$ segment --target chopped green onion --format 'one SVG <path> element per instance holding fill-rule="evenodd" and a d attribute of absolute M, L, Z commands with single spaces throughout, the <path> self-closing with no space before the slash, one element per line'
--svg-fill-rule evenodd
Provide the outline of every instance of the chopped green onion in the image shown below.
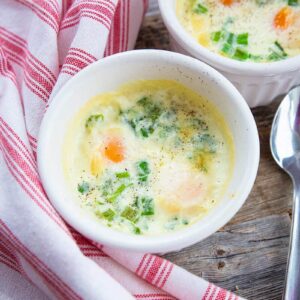
<path fill-rule="evenodd" d="M 91 115 L 86 121 L 85 126 L 88 130 L 89 129 L 93 126 L 99 121 L 103 121 L 104 120 L 104 116 L 102 114 L 99 114 L 95 115 Z"/>
<path fill-rule="evenodd" d="M 269 54 L 268 59 L 268 60 L 273 61 L 275 61 L 283 59 L 287 57 L 287 53 L 285 52 L 283 48 L 278 41 L 276 41 L 273 48 L 270 48 L 271 53 Z"/>
<path fill-rule="evenodd" d="M 138 235 L 142 234 L 141 233 L 141 232 L 140 228 L 135 226 L 134 229 L 134 233 Z"/>
<path fill-rule="evenodd" d="M 227 43 L 225 43 L 221 49 L 222 52 L 226 54 L 230 54 L 231 53 L 233 49 L 231 45 Z"/>
<path fill-rule="evenodd" d="M 198 3 L 194 9 L 193 8 L 193 12 L 197 13 L 198 14 L 203 14 L 207 13 L 208 9 L 208 8 L 203 5 L 199 3 Z"/>
<path fill-rule="evenodd" d="M 282 52 L 285 54 L 285 52 L 283 48 L 279 42 L 278 41 L 274 41 L 276 42 L 274 43 L 277 48 Z"/>
<path fill-rule="evenodd" d="M 102 213 L 103 218 L 107 219 L 108 221 L 112 221 L 115 215 L 115 212 L 111 209 L 109 207 L 109 209 Z"/>
<path fill-rule="evenodd" d="M 126 184 L 121 184 L 116 190 L 107 200 L 107 201 L 111 203 L 115 201 L 128 186 L 124 185 Z"/>
<path fill-rule="evenodd" d="M 233 33 L 229 32 L 227 36 L 226 42 L 230 45 L 232 45 L 234 40 L 235 35 Z"/>
<path fill-rule="evenodd" d="M 242 60 L 243 61 L 248 59 L 249 57 L 249 53 L 246 51 L 242 49 L 238 48 L 237 48 L 234 53 L 233 58 L 238 60 Z"/>
<path fill-rule="evenodd" d="M 90 189 L 89 183 L 84 181 L 80 184 L 78 184 L 77 188 L 78 192 L 82 194 L 86 194 Z"/>
<path fill-rule="evenodd" d="M 248 33 L 241 33 L 243 34 L 238 34 L 236 39 L 238 44 L 243 45 L 248 45 Z"/>
<path fill-rule="evenodd" d="M 218 32 L 213 32 L 211 35 L 211 40 L 215 42 L 218 42 L 221 38 L 222 32 L 220 31 L 216 31 Z"/>
<path fill-rule="evenodd" d="M 127 171 L 124 172 L 116 173 L 116 177 L 119 178 L 129 178 L 130 176 L 129 172 Z"/>
<path fill-rule="evenodd" d="M 138 218 L 138 214 L 137 210 L 132 208 L 133 207 L 127 206 L 126 207 L 121 214 L 121 217 L 125 218 L 130 221 L 134 223 L 136 222 Z"/>

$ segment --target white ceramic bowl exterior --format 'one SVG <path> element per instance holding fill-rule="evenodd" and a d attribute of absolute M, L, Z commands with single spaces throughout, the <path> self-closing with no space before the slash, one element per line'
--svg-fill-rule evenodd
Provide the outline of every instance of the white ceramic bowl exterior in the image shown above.
<path fill-rule="evenodd" d="M 169 31 L 171 42 L 171 47 L 174 51 L 192 56 L 214 67 L 230 80 L 237 88 L 244 97 L 250 107 L 262 106 L 268 104 L 277 97 L 286 93 L 293 87 L 300 84 L 300 55 L 292 58 L 277 62 L 269 63 L 261 63 L 241 62 L 221 56 L 210 51 L 206 48 L 198 44 L 185 30 L 177 19 L 175 10 L 176 0 L 158 0 L 161 13 L 165 24 Z"/>
<path fill-rule="evenodd" d="M 103 244 L 135 251 L 154 252 L 164 252 L 178 250 L 201 240 L 213 233 L 228 222 L 240 208 L 246 199 L 253 185 L 257 172 L 259 157 L 259 143 L 257 129 L 251 112 L 240 94 L 229 81 L 216 71 L 198 60 L 179 54 L 165 51 L 153 50 L 140 50 L 117 54 L 94 63 L 80 72 L 67 83 L 54 98 L 48 109 L 41 126 L 38 144 L 38 162 L 39 172 L 46 191 L 52 203 L 65 220 L 77 230 L 90 239 Z M 103 225 L 80 206 L 70 191 L 63 173 L 62 162 L 62 147 L 67 126 L 78 110 L 92 97 L 98 94 L 117 89 L 121 84 L 140 79 L 166 79 L 175 80 L 194 90 L 214 103 L 226 120 L 233 134 L 236 148 L 234 174 L 227 192 L 215 208 L 207 216 L 196 223 L 180 231 L 160 236 L 139 236 L 131 235 L 117 231 Z"/>

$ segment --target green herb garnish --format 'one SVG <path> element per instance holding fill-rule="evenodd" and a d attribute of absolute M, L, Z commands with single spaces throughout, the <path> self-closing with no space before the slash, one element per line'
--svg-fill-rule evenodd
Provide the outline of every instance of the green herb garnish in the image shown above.
<path fill-rule="evenodd" d="M 138 178 L 140 182 L 146 182 L 150 173 L 149 165 L 147 161 L 141 161 L 137 163 Z"/>
<path fill-rule="evenodd" d="M 234 59 L 243 61 L 248 59 L 249 57 L 249 53 L 245 50 L 238 48 L 237 48 L 234 53 L 233 56 Z"/>
<path fill-rule="evenodd" d="M 221 38 L 222 32 L 220 31 L 216 31 L 218 32 L 213 32 L 211 35 L 211 40 L 215 42 L 218 42 Z"/>
<path fill-rule="evenodd" d="M 248 33 L 240 33 L 242 34 L 238 34 L 236 38 L 237 44 L 244 45 L 248 45 Z"/>
<path fill-rule="evenodd" d="M 129 206 L 126 206 L 124 210 L 122 211 L 121 216 L 122 217 L 134 223 L 138 220 L 138 211 L 135 209 Z"/>
<path fill-rule="evenodd" d="M 85 126 L 87 129 L 91 129 L 91 127 L 93 127 L 98 121 L 102 121 L 104 120 L 104 116 L 101 114 L 96 114 L 98 115 L 93 115 L 89 116 L 89 117 L 86 121 Z"/>
<path fill-rule="evenodd" d="M 88 193 L 90 189 L 90 186 L 88 182 L 84 181 L 80 184 L 78 184 L 77 189 L 79 193 L 84 194 Z"/>
<path fill-rule="evenodd" d="M 121 178 L 129 178 L 130 176 L 129 172 L 127 171 L 124 172 L 116 173 L 116 177 L 120 179 Z"/>
<path fill-rule="evenodd" d="M 114 219 L 115 213 L 112 209 L 109 208 L 109 209 L 102 213 L 103 218 L 107 219 L 108 221 L 112 221 Z"/>
<path fill-rule="evenodd" d="M 283 48 L 278 41 L 275 41 L 273 46 L 274 47 L 270 48 L 270 52 L 271 52 L 268 57 L 268 60 L 273 61 L 275 61 L 283 59 L 287 57 L 287 53 L 285 52 Z"/>
<path fill-rule="evenodd" d="M 288 5 L 291 6 L 298 6 L 299 4 L 298 0 L 288 0 Z"/>
<path fill-rule="evenodd" d="M 208 12 L 208 8 L 201 4 L 202 3 L 197 3 L 193 10 L 194 13 L 199 14 L 204 14 Z"/>
<path fill-rule="evenodd" d="M 140 207 L 142 211 L 141 210 L 141 215 L 146 216 L 154 215 L 154 202 L 152 198 L 147 197 L 143 197 L 139 199 L 139 207 Z"/>
<path fill-rule="evenodd" d="M 111 203 L 115 201 L 122 193 L 128 186 L 124 185 L 126 184 L 121 184 L 110 197 L 107 198 L 107 201 Z"/>

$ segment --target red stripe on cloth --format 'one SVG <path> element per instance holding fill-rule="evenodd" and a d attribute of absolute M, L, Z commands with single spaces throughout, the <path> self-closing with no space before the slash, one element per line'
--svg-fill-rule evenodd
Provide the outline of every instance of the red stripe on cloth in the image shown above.
<path fill-rule="evenodd" d="M 16 87 L 18 86 L 17 83 L 15 74 L 8 68 L 6 59 L 5 58 L 3 55 L 3 51 L 0 47 L 0 74 L 9 79 L 13 82 Z"/>
<path fill-rule="evenodd" d="M 56 78 L 52 72 L 42 63 L 29 52 L 26 46 L 23 45 L 21 46 L 22 39 L 19 39 L 21 42 L 16 42 L 17 38 L 7 31 L 6 31 L 1 28 L 0 31 L 0 40 L 3 44 L 3 47 L 7 52 L 9 56 L 9 59 L 23 67 L 24 73 L 24 80 L 28 88 L 35 94 L 45 102 L 47 102 L 56 81 Z"/>
<path fill-rule="evenodd" d="M 64 63 L 63 69 L 65 65 L 69 65 L 73 66 L 79 70 L 80 70 L 90 64 L 84 61 L 76 55 L 72 56 L 68 54 Z"/>
<path fill-rule="evenodd" d="M 2 150 L 5 161 L 9 170 L 11 174 L 15 179 L 21 187 L 28 195 L 46 214 L 58 225 L 68 234 L 69 234 L 66 229 L 59 216 L 56 216 L 51 209 L 53 208 L 48 206 L 44 204 L 44 202 L 40 200 L 40 196 L 36 193 L 36 191 L 27 179 L 18 169 L 15 165 L 13 161 L 6 150 L 2 145 L 0 142 L 0 147 Z"/>
<path fill-rule="evenodd" d="M 66 282 L 55 273 L 41 260 L 32 252 L 18 239 L 4 222 L 3 220 L 0 220 L 0 231 L 5 238 L 13 245 L 16 250 L 20 252 L 24 257 L 26 259 L 31 262 L 32 265 L 46 281 L 50 283 L 56 290 L 60 292 L 61 296 L 67 297 L 67 299 L 82 299 Z"/>
<path fill-rule="evenodd" d="M 113 18 L 114 12 L 114 8 L 112 8 L 105 2 L 100 1 L 98 2 L 91 2 L 83 3 L 85 2 L 80 2 L 75 6 L 70 9 L 63 20 L 60 29 L 62 30 L 70 27 L 75 25 L 79 23 L 82 17 L 87 17 L 97 21 L 104 25 L 108 29 L 110 28 L 111 22 Z"/>
<path fill-rule="evenodd" d="M 2 27 L 0 27 L 0 34 L 3 39 L 12 44 L 16 47 L 14 52 L 18 58 L 20 54 L 24 54 L 20 56 L 25 60 L 26 55 L 28 55 L 28 60 L 30 60 L 35 68 L 39 68 L 40 71 L 45 75 L 48 80 L 54 84 L 55 84 L 57 78 L 48 67 L 39 60 L 28 50 L 28 46 L 26 41 L 17 35 L 10 31 L 9 31 Z"/>
<path fill-rule="evenodd" d="M 139 276 L 143 278 L 145 273 L 149 266 L 151 262 L 154 258 L 151 254 L 148 254 L 148 256 L 144 263 L 143 268 L 142 268 L 140 273 Z"/>
<path fill-rule="evenodd" d="M 34 1 L 36 2 L 25 0 L 17 0 L 19 3 L 27 7 L 32 11 L 34 12 L 36 16 L 47 24 L 52 28 L 53 28 L 56 33 L 58 32 L 59 24 L 59 16 L 57 13 L 50 9 L 50 6 L 45 2 L 47 1 L 39 0 Z"/>
<path fill-rule="evenodd" d="M 68 54 L 75 54 L 82 59 L 84 59 L 88 62 L 91 63 L 96 61 L 97 59 L 96 57 L 85 51 L 81 49 L 77 48 L 70 48 L 68 52 Z"/>
<path fill-rule="evenodd" d="M 12 269 L 17 272 L 20 273 L 21 273 L 17 266 L 6 257 L 2 255 L 1 250 L 0 251 L 0 263 L 3 263 L 4 264 L 11 269 Z"/>
<path fill-rule="evenodd" d="M 140 270 L 143 265 L 145 260 L 148 255 L 149 254 L 144 254 L 141 260 L 140 261 L 140 262 L 135 272 L 135 273 L 139 275 Z"/>
<path fill-rule="evenodd" d="M 7 164 L 10 169 L 12 174 L 20 185 L 24 190 L 37 205 L 52 219 L 68 234 L 70 234 L 61 218 L 58 215 L 51 205 L 48 200 L 45 196 L 44 191 L 39 180 L 36 170 L 32 170 L 25 159 L 19 154 L 9 141 L 5 138 L 3 130 L 0 130 L 0 139 L 3 151 Z M 23 174 L 18 170 L 22 170 Z M 2 125 L 0 128 L 2 129 Z"/>
<path fill-rule="evenodd" d="M 22 269 L 18 262 L 17 258 L 13 254 L 13 252 L 11 248 L 9 250 L 6 245 L 3 244 L 3 240 L 2 242 L 0 238 L 0 262 L 4 263 L 11 268 L 20 273 L 21 273 Z"/>
<path fill-rule="evenodd" d="M 35 170 L 36 167 L 35 164 L 32 154 L 28 155 L 28 152 L 24 151 L 24 148 L 22 147 L 17 143 L 16 144 L 14 139 L 10 134 L 10 133 L 5 126 L 3 126 L 2 118 L 0 116 L 0 130 L 1 130 L 3 135 L 12 143 L 14 143 L 16 147 L 22 156 L 27 160 L 29 165 L 31 168 L 31 169 Z"/>
<path fill-rule="evenodd" d="M 164 299 L 171 300 L 175 300 L 175 298 L 167 294 L 161 293 L 147 293 L 143 294 L 135 294 L 134 297 L 138 299 L 147 299 L 151 300 L 156 299 L 162 300 Z"/>
<path fill-rule="evenodd" d="M 159 288 L 163 288 L 164 286 L 167 282 L 171 274 L 174 267 L 174 265 L 172 263 L 168 262 L 168 267 L 167 272 L 165 276 L 162 281 L 162 283 L 158 286 Z"/>
<path fill-rule="evenodd" d="M 94 245 L 87 239 L 80 234 L 71 227 L 69 225 L 68 228 L 73 237 L 83 254 L 87 256 L 102 257 L 108 257 L 108 255 L 106 254 L 100 249 Z"/>
<path fill-rule="evenodd" d="M 75 73 L 76 75 L 76 72 L 71 72 L 67 70 L 63 70 L 62 72 L 61 70 L 61 73 L 66 74 L 70 76 L 74 76 Z"/>
<path fill-rule="evenodd" d="M 112 29 L 113 34 L 112 37 L 112 45 L 111 50 L 109 54 L 110 55 L 120 52 L 121 52 L 120 42 L 121 40 L 121 32 L 122 34 L 121 27 L 121 17 L 122 13 L 121 9 L 122 9 L 123 0 L 119 1 L 116 9 L 115 16 L 113 20 Z"/>
<path fill-rule="evenodd" d="M 130 12 L 130 4 L 129 0 L 127 0 L 127 4 L 126 17 L 127 18 L 126 27 L 124 30 L 125 34 L 126 32 L 125 44 L 124 51 L 126 51 L 128 49 L 129 45 L 128 46 L 129 38 L 129 31 L 130 27 L 129 29 Z"/>
<path fill-rule="evenodd" d="M 221 288 L 217 295 L 215 299 L 216 300 L 225 300 L 228 294 L 227 294 L 228 292 L 226 290 L 222 289 Z"/>
<path fill-rule="evenodd" d="M 164 261 L 162 258 L 156 256 L 147 273 L 144 277 L 147 282 L 152 283 L 158 272 L 160 268 Z"/>
<path fill-rule="evenodd" d="M 202 299 L 203 300 L 207 300 L 208 295 L 209 295 L 213 285 L 210 283 L 209 283 L 204 295 Z"/>
<path fill-rule="evenodd" d="M 164 263 L 161 270 L 158 275 L 154 283 L 155 287 L 156 286 L 161 282 L 163 275 L 164 277 L 164 273 L 165 273 L 168 266 L 168 261 L 166 260 L 164 260 Z"/>
<path fill-rule="evenodd" d="M 4 120 L 0 115 L 0 126 L 2 123 L 2 130 L 4 130 L 10 138 L 16 144 L 19 149 L 22 149 L 22 153 L 24 152 L 25 157 L 30 161 L 31 161 L 33 167 L 35 167 L 36 166 L 31 153 L 28 149 L 24 142 L 21 139 L 14 131 Z M 28 134 L 33 140 L 34 138 Z"/>
<path fill-rule="evenodd" d="M 53 88 L 54 84 L 49 82 L 48 80 L 41 76 L 41 73 L 36 71 L 32 66 L 29 61 L 26 62 L 27 64 L 25 65 L 25 61 L 23 60 L 22 56 L 18 56 L 14 53 L 12 48 L 7 48 L 8 44 L 7 42 L 4 46 L 4 47 L 8 52 L 8 60 L 12 60 L 16 63 L 17 63 L 23 67 L 25 81 L 29 84 L 28 88 L 29 88 L 40 97 L 41 97 L 43 101 L 47 102 L 49 96 Z M 1 36 L 0 38 L 0 43 L 1 41 Z"/>
<path fill-rule="evenodd" d="M 212 291 L 209 297 L 209 300 L 214 300 L 214 297 L 218 289 L 218 287 L 213 285 L 212 287 Z"/>

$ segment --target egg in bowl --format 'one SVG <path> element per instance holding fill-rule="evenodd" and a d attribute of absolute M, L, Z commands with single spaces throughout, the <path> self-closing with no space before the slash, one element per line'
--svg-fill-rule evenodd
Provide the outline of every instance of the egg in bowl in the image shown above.
<path fill-rule="evenodd" d="M 201 45 L 213 52 L 226 57 L 240 61 L 259 62 L 273 62 L 296 56 L 300 54 L 300 10 L 299 1 L 295 0 L 231 0 L 177 0 L 176 5 L 176 12 L 178 19 L 188 33 Z"/>
<path fill-rule="evenodd" d="M 75 116 L 70 123 L 66 133 L 62 156 L 65 176 L 69 184 L 70 189 L 81 206 L 102 224 L 120 231 L 138 235 L 158 235 L 182 229 L 194 223 L 208 214 L 223 196 L 231 177 L 234 164 L 234 153 L 233 138 L 228 126 L 215 106 L 206 99 L 178 82 L 169 80 L 137 80 L 122 86 L 117 90 L 97 95 L 88 101 Z"/>

